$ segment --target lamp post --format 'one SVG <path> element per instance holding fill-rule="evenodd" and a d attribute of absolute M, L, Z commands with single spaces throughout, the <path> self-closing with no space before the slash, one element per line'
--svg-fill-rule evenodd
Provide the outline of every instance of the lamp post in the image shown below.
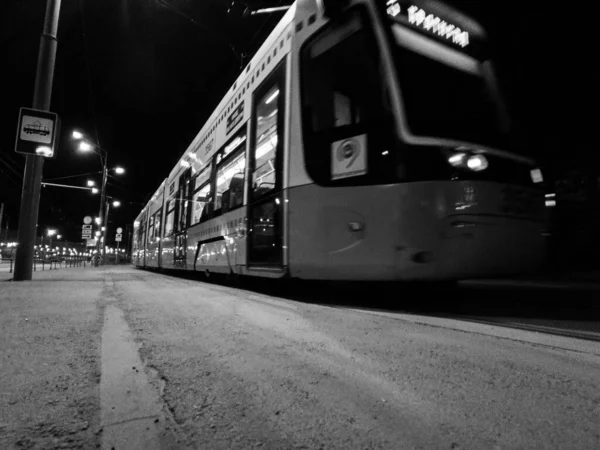
<path fill-rule="evenodd" d="M 39 211 L 41 184 L 44 158 L 40 156 L 28 155 L 26 160 L 23 183 L 17 240 L 19 244 L 15 264 L 14 281 L 27 281 L 32 279 L 34 249 Z M 54 70 L 57 45 L 57 31 L 61 0 L 47 0 L 43 30 L 39 50 L 37 68 L 33 98 L 33 109 L 48 111 L 50 107 Z"/>
<path fill-rule="evenodd" d="M 108 200 L 105 206 L 105 213 L 103 231 L 102 255 L 103 265 L 106 261 L 106 237 L 108 234 L 108 217 L 111 204 Z M 119 207 L 121 202 L 117 200 L 113 200 L 112 205 L 114 207 Z"/>
<path fill-rule="evenodd" d="M 99 212 L 99 216 L 100 218 L 104 217 L 104 230 L 101 229 L 101 233 L 96 244 L 96 249 L 99 257 L 95 260 L 95 266 L 97 267 L 99 263 L 101 245 L 102 247 L 102 257 L 103 265 L 105 259 L 106 233 L 108 213 L 108 203 L 105 209 L 106 197 L 106 189 L 109 169 L 107 163 L 107 151 L 99 146 L 98 144 L 93 144 L 88 141 L 80 131 L 73 131 L 72 136 L 74 139 L 79 141 L 79 150 L 84 152 L 91 151 L 97 154 L 100 158 L 102 166 L 102 177 L 100 193 L 101 194 Z M 116 167 L 112 169 L 116 174 L 124 174 L 124 169 L 120 167 Z M 91 186 L 89 180 L 87 186 Z"/>

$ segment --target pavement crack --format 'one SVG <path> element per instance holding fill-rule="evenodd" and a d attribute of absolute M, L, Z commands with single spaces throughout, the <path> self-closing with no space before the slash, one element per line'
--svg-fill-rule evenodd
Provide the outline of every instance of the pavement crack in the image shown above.
<path fill-rule="evenodd" d="M 155 414 L 153 415 L 149 415 L 138 417 L 131 418 L 113 422 L 105 424 L 102 426 L 105 428 L 111 427 L 133 422 L 137 421 L 141 421 L 151 419 L 157 419 L 160 417 L 159 416 Z"/>

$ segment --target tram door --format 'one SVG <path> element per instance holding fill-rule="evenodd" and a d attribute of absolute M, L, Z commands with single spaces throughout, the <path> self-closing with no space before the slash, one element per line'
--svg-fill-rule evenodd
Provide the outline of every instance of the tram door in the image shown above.
<path fill-rule="evenodd" d="M 282 196 L 283 174 L 283 155 L 284 135 L 285 65 L 283 62 L 263 83 L 254 93 L 253 102 L 252 126 L 249 165 L 248 250 L 248 265 L 256 267 L 281 267 L 283 262 L 282 254 L 283 224 L 283 200 Z"/>
<path fill-rule="evenodd" d="M 191 204 L 191 200 L 193 189 L 191 178 L 191 168 L 188 168 L 179 178 L 175 217 L 176 215 L 176 232 L 174 238 L 174 267 L 185 267 L 187 260 L 187 244 L 186 229 L 190 226 L 192 209 Z"/>

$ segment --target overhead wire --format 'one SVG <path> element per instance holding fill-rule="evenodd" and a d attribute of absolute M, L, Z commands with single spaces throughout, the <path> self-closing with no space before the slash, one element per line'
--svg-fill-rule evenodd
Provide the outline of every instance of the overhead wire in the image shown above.
<path fill-rule="evenodd" d="M 17 165 L 17 169 L 14 168 L 12 164 L 15 164 L 3 154 L 0 154 L 0 162 L 3 163 L 6 168 L 10 169 L 11 172 L 15 175 L 17 179 L 21 179 L 22 181 L 23 175 L 23 169 L 20 169 Z M 11 177 L 13 176 L 12 174 Z"/>
<path fill-rule="evenodd" d="M 222 40 L 232 52 L 238 60 L 242 61 L 242 57 L 240 55 L 235 49 L 233 45 L 229 42 L 227 38 L 212 30 L 200 22 L 190 16 L 167 1 L 165 0 L 157 0 L 157 3 L 175 13 L 180 15 L 195 25 L 201 28 L 210 34 L 214 36 L 219 36 L 220 40 Z"/>
<path fill-rule="evenodd" d="M 88 176 L 93 175 L 97 175 L 102 173 L 102 171 L 97 171 L 93 172 L 90 172 L 82 174 L 73 175 L 60 177 L 50 178 L 46 178 L 42 181 L 54 181 L 58 180 L 74 178 Z"/>
<path fill-rule="evenodd" d="M 1 172 L 5 175 L 5 179 L 16 185 L 16 186 L 20 186 L 22 184 L 16 180 L 13 175 L 3 170 L 1 165 L 0 166 L 0 172 Z M 0 161 L 1 164 L 3 161 Z"/>
<path fill-rule="evenodd" d="M 91 106 L 97 147 L 101 147 L 98 126 L 97 109 L 95 93 L 93 86 L 92 76 L 88 45 L 84 9 L 84 0 L 80 0 L 79 3 L 80 8 L 81 28 L 82 38 L 84 49 L 84 55 L 88 85 L 88 99 L 91 103 Z"/>
<path fill-rule="evenodd" d="M 265 20 L 261 25 L 250 41 L 246 47 L 247 47 L 247 49 L 251 48 L 251 46 L 256 39 L 257 38 L 264 27 L 272 18 L 270 14 L 268 14 L 266 19 Z M 281 6 L 283 0 L 279 0 L 279 1 L 276 6 Z"/>

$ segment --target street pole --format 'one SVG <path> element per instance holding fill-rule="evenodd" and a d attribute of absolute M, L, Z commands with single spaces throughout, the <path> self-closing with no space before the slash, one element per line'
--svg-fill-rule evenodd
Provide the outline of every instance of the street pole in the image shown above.
<path fill-rule="evenodd" d="M 107 173 L 107 155 L 105 151 L 102 155 L 103 150 L 98 147 L 100 152 L 103 168 L 102 182 L 101 191 L 101 198 L 99 212 L 99 217 L 101 221 L 100 228 L 100 235 L 96 244 L 97 253 L 98 257 L 95 261 L 95 266 L 98 267 L 99 262 L 100 258 L 101 242 L 106 240 L 101 238 L 105 235 L 106 230 L 106 225 L 103 221 L 103 210 L 105 203 L 106 195 Z M 105 233 L 102 232 L 102 226 L 105 226 Z M 104 262 L 104 256 L 103 258 L 103 264 Z"/>
<path fill-rule="evenodd" d="M 35 236 L 38 219 L 41 185 L 44 157 L 31 155 L 27 155 L 23 183 L 17 240 L 18 244 L 13 281 L 26 281 L 32 279 Z M 37 69 L 32 108 L 48 112 L 50 108 L 57 44 L 57 32 L 61 0 L 47 0 L 43 31 L 39 48 Z"/>
<path fill-rule="evenodd" d="M 3 214 L 4 208 L 4 203 L 1 203 L 0 206 L 0 235 L 2 232 Z M 0 242 L 1 240 L 1 235 L 0 237 Z"/>
<path fill-rule="evenodd" d="M 108 234 L 108 218 L 110 206 L 109 202 L 106 202 L 105 207 L 104 228 L 102 244 L 102 258 L 103 264 L 106 264 L 106 238 Z"/>

